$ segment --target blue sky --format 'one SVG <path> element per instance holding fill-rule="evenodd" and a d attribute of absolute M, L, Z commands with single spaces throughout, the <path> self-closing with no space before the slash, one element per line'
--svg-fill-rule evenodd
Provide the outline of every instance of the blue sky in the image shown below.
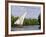
<path fill-rule="evenodd" d="M 13 16 L 21 16 L 25 13 L 23 12 L 27 12 L 27 14 L 25 18 L 33 18 L 38 19 L 38 17 L 41 11 L 41 8 L 37 6 L 20 6 L 12 5 L 11 8 L 11 12 Z"/>

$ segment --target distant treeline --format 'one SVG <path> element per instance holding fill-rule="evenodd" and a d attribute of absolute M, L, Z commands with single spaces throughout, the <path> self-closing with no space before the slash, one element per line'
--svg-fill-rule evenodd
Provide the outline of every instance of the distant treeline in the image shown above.
<path fill-rule="evenodd" d="M 29 25 L 40 25 L 40 16 L 39 14 L 38 19 L 30 19 L 32 18 L 28 19 L 25 18 L 23 24 L 24 25 L 28 26 Z M 14 22 L 20 17 L 17 17 L 11 16 L 11 26 L 14 27 L 15 26 Z"/>
<path fill-rule="evenodd" d="M 39 25 L 38 19 L 24 19 L 24 20 L 23 24 L 26 25 Z"/>

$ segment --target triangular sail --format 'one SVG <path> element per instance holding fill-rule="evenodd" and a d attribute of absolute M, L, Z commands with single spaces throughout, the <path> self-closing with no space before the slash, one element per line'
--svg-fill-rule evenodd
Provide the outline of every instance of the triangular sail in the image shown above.
<path fill-rule="evenodd" d="M 25 17 L 27 13 L 26 11 L 17 21 L 16 20 L 14 24 L 21 25 L 23 25 L 23 22 Z"/>

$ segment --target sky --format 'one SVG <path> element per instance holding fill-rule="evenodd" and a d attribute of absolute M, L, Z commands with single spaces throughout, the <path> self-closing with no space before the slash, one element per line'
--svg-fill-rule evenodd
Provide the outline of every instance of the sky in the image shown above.
<path fill-rule="evenodd" d="M 23 6 L 11 5 L 11 14 L 14 16 L 21 16 L 26 12 L 28 13 L 26 14 L 25 18 L 29 18 L 34 19 L 32 18 L 38 19 L 38 17 L 41 11 L 41 8 L 37 6 Z"/>

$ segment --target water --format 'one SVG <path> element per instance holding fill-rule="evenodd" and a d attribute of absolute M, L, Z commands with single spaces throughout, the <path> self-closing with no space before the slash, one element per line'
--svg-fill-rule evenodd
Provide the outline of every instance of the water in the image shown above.
<path fill-rule="evenodd" d="M 20 27 L 11 28 L 12 31 L 22 31 L 33 30 L 39 30 L 40 25 L 32 25 L 34 26 L 30 25 L 32 26 L 24 26 L 20 28 Z"/>

